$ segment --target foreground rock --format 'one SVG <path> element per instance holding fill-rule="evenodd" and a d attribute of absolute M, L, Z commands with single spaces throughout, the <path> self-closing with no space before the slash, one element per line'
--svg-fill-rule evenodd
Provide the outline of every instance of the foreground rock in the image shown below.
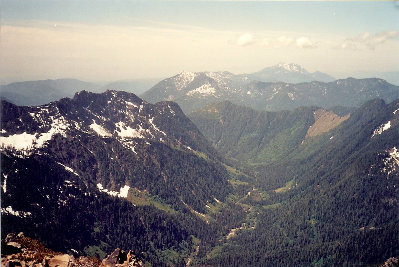
<path fill-rule="evenodd" d="M 119 248 L 118 248 L 106 258 L 102 261 L 102 266 L 107 267 L 121 266 L 132 267 L 139 267 L 144 266 L 144 265 L 141 260 L 140 260 L 134 255 L 132 251 L 126 252 L 123 250 Z"/>
<path fill-rule="evenodd" d="M 122 266 L 131 267 L 133 266 L 140 267 L 145 265 L 130 251 L 128 253 L 118 248 L 101 262 L 95 258 L 81 256 L 77 258 L 71 255 L 55 252 L 45 247 L 41 242 L 26 236 L 22 233 L 16 234 L 9 234 L 2 242 L 1 247 L 1 266 L 4 267 L 24 266 L 41 267 L 87 267 L 102 266 L 107 267 Z"/>
<path fill-rule="evenodd" d="M 390 258 L 383 264 L 379 266 L 383 267 L 398 267 L 399 265 L 399 259 L 394 257 Z"/>

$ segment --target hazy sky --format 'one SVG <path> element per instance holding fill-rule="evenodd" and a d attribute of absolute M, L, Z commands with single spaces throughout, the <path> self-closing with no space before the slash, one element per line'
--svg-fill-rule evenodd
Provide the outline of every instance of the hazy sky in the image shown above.
<path fill-rule="evenodd" d="M 182 71 L 211 71 L 226 70 L 236 73 L 253 72 L 281 62 L 300 64 L 310 71 L 322 71 L 337 77 L 345 77 L 357 72 L 399 71 L 399 5 L 394 2 L 359 2 L 298 2 L 294 1 L 274 2 L 250 1 L 205 1 L 123 0 L 117 1 L 71 0 L 1 0 L 1 55 L 0 68 L 1 82 L 21 80 L 64 78 L 68 77 L 91 81 L 106 81 L 138 78 L 171 76 Z"/>

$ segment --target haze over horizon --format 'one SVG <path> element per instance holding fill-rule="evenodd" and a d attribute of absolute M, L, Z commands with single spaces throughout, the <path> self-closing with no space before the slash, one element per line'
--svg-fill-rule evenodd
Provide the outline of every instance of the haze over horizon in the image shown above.
<path fill-rule="evenodd" d="M 1 12 L 1 47 L 0 82 L 5 83 L 14 81 L 65 78 L 75 78 L 88 81 L 106 81 L 132 79 L 167 77 L 183 71 L 230 71 L 234 73 L 250 73 L 282 62 L 300 64 L 310 72 L 319 71 L 327 73 L 337 78 L 343 78 L 357 74 L 399 71 L 399 8 L 392 2 L 290 2 L 212 1 L 143 1 L 139 0 L 110 2 L 106 1 L 63 1 L 55 0 L 21 1 L 3 0 Z"/>

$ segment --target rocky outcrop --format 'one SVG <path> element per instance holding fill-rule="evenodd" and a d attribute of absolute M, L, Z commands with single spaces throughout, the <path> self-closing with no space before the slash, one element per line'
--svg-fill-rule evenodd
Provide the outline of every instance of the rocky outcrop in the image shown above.
<path fill-rule="evenodd" d="M 398 267 L 399 265 L 399 259 L 394 257 L 392 257 L 388 259 L 384 264 L 380 265 L 380 267 Z"/>
<path fill-rule="evenodd" d="M 4 267 L 24 266 L 41 267 L 95 267 L 99 266 L 104 267 L 143 267 L 144 265 L 140 259 L 131 251 L 127 252 L 118 248 L 101 262 L 95 258 L 81 256 L 76 258 L 72 255 L 55 252 L 47 248 L 40 242 L 34 239 L 27 237 L 22 233 L 17 234 L 9 234 L 2 243 L 1 254 L 1 266 Z"/>
<path fill-rule="evenodd" d="M 24 236 L 22 232 L 18 234 L 9 234 L 2 243 L 1 256 L 2 256 L 1 265 L 4 266 L 45 266 L 46 262 L 48 263 L 49 259 L 57 255 L 54 251 L 47 249 L 43 244 L 36 240 Z"/>
<path fill-rule="evenodd" d="M 116 250 L 103 260 L 101 266 L 106 267 L 118 267 L 116 266 L 125 267 L 140 267 L 144 266 L 144 265 L 140 259 L 138 259 L 136 255 L 131 251 L 127 252 L 122 249 L 118 248 Z"/>

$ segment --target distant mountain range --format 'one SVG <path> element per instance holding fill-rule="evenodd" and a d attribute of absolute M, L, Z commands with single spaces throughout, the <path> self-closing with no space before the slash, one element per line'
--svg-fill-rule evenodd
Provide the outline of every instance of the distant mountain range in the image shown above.
<path fill-rule="evenodd" d="M 59 79 L 57 80 L 49 80 L 31 81 L 11 83 L 11 84 L 1 86 L 1 97 L 6 100 L 18 105 L 37 105 L 46 104 L 52 101 L 58 100 L 64 97 L 72 97 L 77 91 L 84 90 L 94 91 L 98 90 L 98 85 L 74 79 Z"/>
<path fill-rule="evenodd" d="M 159 82 L 162 78 L 149 78 L 147 79 L 134 79 L 128 80 L 114 81 L 101 86 L 101 89 L 96 91 L 99 92 L 103 92 L 106 90 L 126 91 L 138 95 L 143 93 Z"/>
<path fill-rule="evenodd" d="M 342 106 L 357 107 L 369 100 L 378 97 L 390 102 L 399 96 L 399 87 L 392 85 L 381 79 L 375 78 L 356 79 L 352 78 L 337 80 L 327 74 L 319 72 L 311 73 L 299 65 L 282 63 L 254 73 L 244 74 L 233 74 L 229 72 L 184 72 L 158 82 L 160 79 L 148 79 L 117 81 L 106 84 L 100 84 L 90 83 L 74 79 L 65 79 L 19 82 L 1 86 L 0 91 L 1 98 L 17 105 L 29 106 L 46 104 L 64 97 L 71 97 L 77 92 L 83 90 L 100 93 L 108 90 L 120 90 L 139 94 L 146 100 L 152 103 L 163 101 L 176 101 L 186 113 L 200 109 L 209 103 L 227 101 L 261 110 L 277 111 L 287 109 L 291 110 L 297 107 L 313 105 L 328 108 L 335 106 Z"/>
<path fill-rule="evenodd" d="M 277 111 L 280 110 L 290 110 L 302 106 L 319 106 L 325 108 L 330 108 L 336 106 L 340 106 L 357 107 L 369 100 L 379 97 L 389 102 L 399 98 L 399 86 L 395 86 L 377 78 L 361 79 L 349 78 L 326 83 L 317 81 L 300 83 L 295 84 L 282 82 L 262 82 L 253 80 L 248 76 L 236 75 L 226 72 L 208 72 L 190 73 L 184 72 L 162 81 L 146 92 L 141 96 L 146 100 L 153 103 L 166 100 L 172 100 L 178 103 L 182 108 L 184 112 L 189 113 L 195 110 L 199 110 L 207 104 L 216 102 L 227 101 L 261 110 Z M 301 71 L 300 66 L 293 69 Z"/>
<path fill-rule="evenodd" d="M 117 90 L 121 90 L 138 94 L 142 93 L 150 88 L 160 80 L 158 79 L 147 79 L 135 80 L 117 81 L 105 84 L 99 84 L 81 81 L 76 79 L 58 79 L 54 80 L 48 80 L 30 81 L 10 83 L 10 84 L 0 86 L 0 96 L 1 98 L 17 105 L 30 106 L 47 104 L 65 97 L 72 97 L 77 92 L 84 90 L 95 92 L 103 92 L 108 89 Z"/>
<path fill-rule="evenodd" d="M 399 71 L 385 72 L 380 72 L 376 71 L 378 72 L 356 72 L 352 75 L 359 78 L 364 78 L 377 77 L 386 80 L 386 81 L 395 85 L 399 85 Z"/>
<path fill-rule="evenodd" d="M 260 71 L 254 73 L 248 74 L 248 77 L 254 80 L 266 82 L 276 82 L 295 83 L 310 82 L 315 81 L 326 82 L 330 82 L 336 80 L 331 76 L 321 72 L 317 72 L 311 73 L 298 64 L 290 63 L 291 64 L 283 63 L 279 64 L 265 68 Z"/>

